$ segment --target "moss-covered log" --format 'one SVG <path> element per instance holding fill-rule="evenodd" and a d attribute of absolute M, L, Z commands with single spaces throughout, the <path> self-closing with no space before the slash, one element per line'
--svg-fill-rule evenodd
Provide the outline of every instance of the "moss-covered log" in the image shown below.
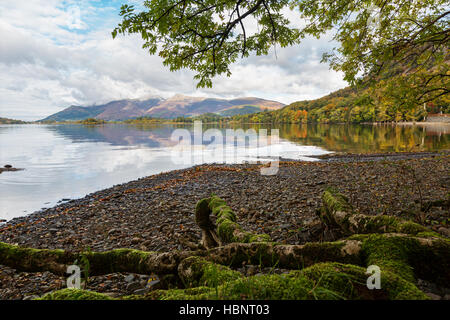
<path fill-rule="evenodd" d="M 112 298 L 104 294 L 99 293 L 86 290 L 76 289 L 64 289 L 55 291 L 46 294 L 40 298 L 34 300 L 113 300 Z"/>
<path fill-rule="evenodd" d="M 326 225 L 339 227 L 344 235 L 376 233 L 400 233 L 420 236 L 424 234 L 439 236 L 439 234 L 433 232 L 421 225 L 410 221 L 406 221 L 394 216 L 381 215 L 373 216 L 356 213 L 346 197 L 333 188 L 329 188 L 322 194 L 322 200 L 323 206 L 318 212 L 321 221 Z"/>
<path fill-rule="evenodd" d="M 171 274 L 184 283 L 184 289 L 157 290 L 145 295 L 146 299 L 339 299 L 424 299 L 428 298 L 414 285 L 417 278 L 425 279 L 437 283 L 450 284 L 450 240 L 442 237 L 417 224 L 399 219 L 385 216 L 374 217 L 357 214 L 344 196 L 331 189 L 324 192 L 320 218 L 327 224 L 337 226 L 347 233 L 360 233 L 335 242 L 308 243 L 303 245 L 284 245 L 272 242 L 267 235 L 255 235 L 244 231 L 236 221 L 236 216 L 223 200 L 215 196 L 200 201 L 196 207 L 196 221 L 203 230 L 213 231 L 202 236 L 208 250 L 163 253 L 145 252 L 127 249 L 121 249 L 104 252 L 71 253 L 60 250 L 43 250 L 26 248 L 0 243 L 0 263 L 22 271 L 49 271 L 62 275 L 67 265 L 88 258 L 91 275 L 115 272 L 131 272 L 145 274 Z M 232 268 L 240 267 L 245 264 L 252 264 L 261 266 L 297 270 L 285 275 L 265 275 L 246 277 Z M 79 290 L 63 290 L 45 296 L 44 299 L 102 299 L 103 295 Z M 376 265 L 381 268 L 382 290 L 369 290 L 366 285 L 367 276 L 366 269 L 370 265 Z M 216 216 L 217 230 L 209 219 L 211 213 Z M 142 299 L 142 296 L 128 296 L 123 299 Z"/>
<path fill-rule="evenodd" d="M 204 248 L 208 249 L 223 245 L 222 242 L 218 236 L 216 231 L 216 227 L 210 219 L 211 210 L 209 207 L 209 199 L 202 199 L 197 203 L 195 211 L 195 216 L 196 224 L 200 227 L 202 234 L 202 239 L 201 244 Z"/>
<path fill-rule="evenodd" d="M 223 199 L 213 195 L 212 197 L 203 199 L 198 202 L 196 206 L 196 217 L 197 223 L 202 230 L 203 240 L 203 245 L 208 248 L 216 247 L 218 242 L 225 244 L 228 243 L 238 242 L 242 243 L 261 242 L 267 242 L 272 240 L 268 234 L 254 234 L 243 230 L 241 226 L 237 222 L 237 218 L 234 212 L 226 203 Z M 216 226 L 211 222 L 209 217 L 212 214 L 216 216 Z M 216 233 L 220 241 L 216 240 L 214 236 Z M 212 233 L 211 230 L 215 230 Z"/>
<path fill-rule="evenodd" d="M 189 257 L 181 262 L 178 268 L 178 274 L 183 283 L 188 288 L 202 286 L 215 287 L 226 282 L 241 278 L 242 274 L 227 267 L 220 264 L 214 263 L 203 258 L 194 256 L 196 257 Z"/>
<path fill-rule="evenodd" d="M 401 234 L 372 234 L 368 235 L 354 235 L 348 239 L 361 240 L 361 257 L 364 266 L 375 265 L 380 267 L 382 271 L 388 271 L 394 273 L 408 281 L 415 283 L 417 278 L 431 281 L 435 283 L 446 284 L 450 283 L 450 250 L 450 240 L 437 237 L 421 238 L 413 236 Z"/>
<path fill-rule="evenodd" d="M 46 271 L 61 275 L 65 273 L 68 266 L 84 259 L 89 260 L 89 274 L 98 275 L 116 272 L 130 272 L 144 274 L 176 274 L 182 261 L 190 257 L 205 257 L 208 261 L 228 266 L 234 266 L 239 267 L 243 264 L 255 264 L 267 267 L 277 266 L 288 269 L 300 269 L 318 262 L 331 261 L 360 264 L 359 254 L 361 247 L 361 242 L 357 240 L 344 241 L 317 243 L 310 243 L 303 245 L 282 245 L 274 243 L 233 243 L 208 250 L 188 251 L 177 251 L 165 253 L 147 252 L 129 249 L 119 249 L 102 252 L 71 253 L 63 250 L 37 249 L 24 248 L 0 242 L 0 263 L 18 270 L 31 272 Z"/>
<path fill-rule="evenodd" d="M 64 275 L 68 265 L 79 263 L 86 259 L 89 261 L 89 275 L 98 275 L 116 272 L 130 272 L 144 274 L 167 274 L 176 273 L 179 263 L 184 259 L 192 255 L 203 255 L 204 251 L 192 252 L 186 252 L 178 251 L 166 253 L 147 252 L 130 249 L 118 249 L 102 252 L 71 252 L 59 250 L 23 248 L 18 246 L 0 242 L 0 264 L 22 271 L 30 272 L 49 271 L 55 274 Z"/>
<path fill-rule="evenodd" d="M 84 255 L 89 261 L 91 275 L 96 275 L 117 272 L 131 272 L 143 274 L 177 274 L 188 283 L 191 276 L 193 282 L 202 279 L 187 271 L 189 267 L 195 264 L 202 266 L 205 261 L 232 267 L 239 267 L 245 264 L 254 264 L 263 267 L 277 267 L 287 269 L 300 269 L 311 266 L 320 262 L 336 262 L 364 266 L 375 264 L 386 270 L 397 274 L 409 281 L 413 281 L 417 276 L 434 281 L 450 282 L 449 275 L 447 271 L 450 265 L 450 240 L 432 237 L 428 238 L 420 238 L 407 235 L 395 234 L 374 234 L 372 235 L 355 235 L 347 239 L 333 242 L 309 243 L 302 245 L 282 245 L 274 243 L 234 243 L 204 251 L 194 251 L 163 253 L 145 252 L 137 250 L 121 249 L 104 252 L 72 253 L 61 250 L 36 249 L 22 248 L 12 245 L 0 243 L 0 260 L 2 264 L 15 268 L 21 271 L 50 271 L 56 274 L 64 274 L 67 266 Z M 189 257 L 202 257 L 205 259 L 195 259 Z"/>
<path fill-rule="evenodd" d="M 274 274 L 245 277 L 234 276 L 234 271 L 220 265 L 215 266 L 219 272 L 201 276 L 211 285 L 185 289 L 156 290 L 144 296 L 127 296 L 120 298 L 124 300 L 139 299 L 182 300 L 224 299 L 228 300 L 257 299 L 325 300 L 350 299 L 427 299 L 429 298 L 411 283 L 392 273 L 386 272 L 381 275 L 381 281 L 384 285 L 381 290 L 369 290 L 366 285 L 367 276 L 364 268 L 352 265 L 336 263 L 320 263 L 300 271 L 294 271 L 288 274 L 278 275 Z M 95 299 L 102 298 L 111 299 L 107 296 L 75 289 L 71 295 L 71 290 L 66 289 L 45 295 L 42 299 L 63 300 L 71 299 L 73 300 L 90 298 Z M 213 267 L 203 260 L 204 266 L 208 265 L 209 269 Z M 211 279 L 222 279 L 216 282 Z M 215 282 L 217 286 L 210 286 Z"/>
<path fill-rule="evenodd" d="M 360 256 L 361 242 L 354 240 L 344 240 L 335 242 L 309 243 L 302 245 L 282 245 L 274 243 L 266 243 L 262 242 L 254 243 L 232 243 L 223 247 L 216 248 L 209 250 L 206 256 L 208 260 L 224 265 L 235 267 L 239 267 L 245 264 L 252 264 L 264 267 L 277 267 L 287 269 L 301 269 L 319 262 L 334 261 L 345 263 L 361 264 Z"/>

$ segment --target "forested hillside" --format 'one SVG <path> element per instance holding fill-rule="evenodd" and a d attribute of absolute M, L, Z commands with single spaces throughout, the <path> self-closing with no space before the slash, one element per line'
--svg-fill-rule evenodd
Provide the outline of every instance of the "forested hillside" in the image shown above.
<path fill-rule="evenodd" d="M 423 106 L 410 107 L 398 107 L 396 104 L 384 97 L 374 89 L 369 89 L 359 90 L 347 87 L 315 100 L 301 101 L 295 102 L 279 110 L 245 115 L 238 115 L 233 117 L 234 121 L 242 122 L 261 123 L 299 123 L 314 122 L 327 123 L 350 122 L 354 123 L 369 122 L 416 121 L 420 121 L 424 119 L 428 113 L 437 113 L 441 111 L 444 113 L 450 113 L 450 97 L 445 95 L 431 102 L 426 103 L 426 111 Z"/>

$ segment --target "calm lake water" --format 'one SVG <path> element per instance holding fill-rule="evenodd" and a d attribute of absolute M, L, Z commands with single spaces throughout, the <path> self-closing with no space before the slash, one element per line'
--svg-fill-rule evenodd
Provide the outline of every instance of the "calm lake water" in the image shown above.
<path fill-rule="evenodd" d="M 269 161 L 275 157 L 316 161 L 310 157 L 337 151 L 355 152 L 422 151 L 436 151 L 450 148 L 450 126 L 421 127 L 417 126 L 368 125 L 292 125 L 279 127 L 279 139 L 264 137 L 262 129 L 267 129 L 270 136 L 270 127 L 260 125 L 232 128 L 245 130 L 252 129 L 260 136 L 248 136 L 235 141 L 225 139 L 227 132 L 225 127 L 204 125 L 202 130 L 204 141 L 195 140 L 193 126 L 158 125 L 144 126 L 110 124 L 99 126 L 67 125 L 0 125 L 0 166 L 7 164 L 26 170 L 0 173 L 0 219 L 10 219 L 28 214 L 45 207 L 54 206 L 61 199 L 75 199 L 107 187 L 157 173 L 183 168 L 202 163 L 238 163 L 255 160 Z M 178 140 L 187 142 L 190 138 L 191 145 L 180 144 Z M 171 138 L 176 133 L 177 140 Z"/>

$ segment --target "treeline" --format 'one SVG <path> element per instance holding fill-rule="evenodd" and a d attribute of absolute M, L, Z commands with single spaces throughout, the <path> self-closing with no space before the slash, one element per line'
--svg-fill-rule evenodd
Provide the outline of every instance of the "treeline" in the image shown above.
<path fill-rule="evenodd" d="M 306 101 L 295 102 L 279 110 L 245 115 L 239 115 L 232 117 L 232 121 L 246 123 L 347 123 L 382 122 L 421 121 L 425 119 L 428 113 L 450 113 L 450 97 L 444 96 L 438 100 L 428 103 L 424 106 L 405 106 L 399 107 L 368 90 L 359 91 L 351 88 L 345 88 L 319 99 Z"/>
<path fill-rule="evenodd" d="M 105 120 L 93 118 L 88 118 L 83 120 L 75 121 L 75 123 L 79 124 L 92 125 L 103 124 L 108 123 Z"/>
<path fill-rule="evenodd" d="M 57 120 L 44 120 L 38 121 L 35 123 L 44 124 L 75 124 L 94 125 L 105 124 L 109 122 L 107 121 L 102 119 L 92 118 L 86 118 L 88 119 L 78 120 L 56 121 Z"/>
<path fill-rule="evenodd" d="M 123 122 L 129 124 L 137 124 L 135 123 L 142 124 L 146 124 L 159 123 L 163 123 L 168 121 L 168 119 L 156 118 L 148 116 L 142 116 L 140 117 L 135 118 L 131 119 L 128 119 L 121 122 Z"/>
<path fill-rule="evenodd" d="M 0 124 L 26 124 L 30 122 L 24 122 L 26 121 L 12 119 L 0 117 Z"/>
<path fill-rule="evenodd" d="M 148 116 L 144 116 L 126 120 L 122 121 L 122 122 L 130 124 L 135 124 L 168 123 L 192 123 L 195 121 L 201 121 L 204 123 L 210 122 L 214 123 L 227 122 L 231 118 L 222 116 L 217 114 L 211 113 L 207 113 L 198 116 L 190 117 L 182 116 L 171 119 L 163 118 L 157 118 Z"/>
<path fill-rule="evenodd" d="M 192 117 L 178 117 L 172 120 L 175 122 L 180 123 L 192 123 L 195 121 L 200 121 L 204 123 L 215 123 L 228 122 L 231 118 L 212 113 L 206 113 L 201 115 Z"/>
<path fill-rule="evenodd" d="M 224 116 L 212 113 L 208 113 L 193 117 L 178 117 L 170 120 L 146 117 L 142 117 L 125 121 L 131 123 L 165 123 L 169 122 L 180 123 L 192 123 L 197 120 L 206 123 L 269 123 L 288 124 L 311 123 L 349 123 L 384 122 L 424 121 L 429 113 L 443 113 L 450 114 L 450 97 L 445 95 L 436 100 L 421 106 L 397 105 L 385 97 L 382 90 L 378 91 L 371 89 L 356 89 L 347 87 L 319 99 L 295 102 L 281 109 L 273 111 L 266 111 L 242 115 Z"/>

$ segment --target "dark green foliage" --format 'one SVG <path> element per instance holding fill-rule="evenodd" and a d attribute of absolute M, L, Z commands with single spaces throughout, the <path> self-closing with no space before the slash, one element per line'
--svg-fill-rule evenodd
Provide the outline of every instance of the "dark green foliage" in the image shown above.
<path fill-rule="evenodd" d="M 144 11 L 138 13 L 132 5 L 124 4 L 121 9 L 122 22 L 112 32 L 113 39 L 119 34 L 139 34 L 144 42 L 143 47 L 151 54 L 158 54 L 171 71 L 187 68 L 195 71 L 199 87 L 212 87 L 212 78 L 218 75 L 231 75 L 231 65 L 239 59 L 255 55 L 267 55 L 273 46 L 285 47 L 300 44 L 305 37 L 312 36 L 318 38 L 332 31 L 338 45 L 333 51 L 324 54 L 323 61 L 327 61 L 334 70 L 343 72 L 345 80 L 352 84 L 370 87 L 377 90 L 377 104 L 384 104 L 384 99 L 389 98 L 393 112 L 407 110 L 446 95 L 450 92 L 448 84 L 449 60 L 448 51 L 449 13 L 447 0 L 386 0 L 338 0 L 282 0 L 274 1 L 256 0 L 246 1 L 226 0 L 222 1 L 214 0 L 196 1 L 157 0 L 144 2 Z M 285 12 L 287 8 L 297 11 L 297 17 L 305 22 L 302 27 L 296 27 Z M 340 108 L 332 111 L 331 118 L 343 118 L 351 111 Z M 247 28 L 250 17 L 257 21 L 258 29 L 251 32 Z M 366 99 L 361 97 L 355 104 L 371 105 Z"/>

